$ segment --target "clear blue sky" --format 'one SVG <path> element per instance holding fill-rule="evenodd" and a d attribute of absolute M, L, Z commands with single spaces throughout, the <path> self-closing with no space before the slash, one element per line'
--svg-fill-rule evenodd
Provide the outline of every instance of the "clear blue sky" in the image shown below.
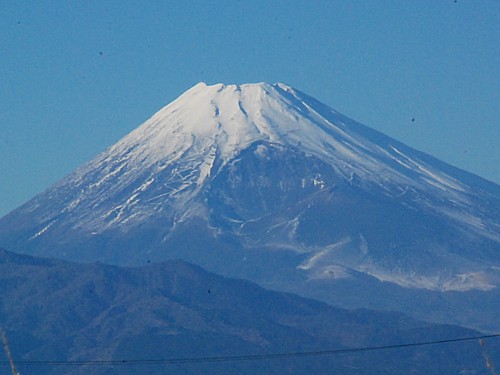
<path fill-rule="evenodd" d="M 198 81 L 210 83 L 285 82 L 313 96 L 348 116 L 454 165 L 500 184 L 500 0 L 470 0 L 234 1 L 24 1 L 4 0 L 0 5 L 0 217 L 61 178 L 118 140 Z"/>

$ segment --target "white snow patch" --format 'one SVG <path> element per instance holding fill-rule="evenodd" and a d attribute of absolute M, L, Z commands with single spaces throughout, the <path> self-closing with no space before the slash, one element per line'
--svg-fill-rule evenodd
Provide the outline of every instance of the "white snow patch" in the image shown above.
<path fill-rule="evenodd" d="M 44 234 L 51 227 L 52 227 L 57 220 L 56 218 L 55 220 L 53 220 L 43 228 L 28 239 L 29 241 L 34 239 Z"/>
<path fill-rule="evenodd" d="M 315 280 L 319 279 L 324 280 L 334 280 L 350 278 L 351 275 L 348 269 L 339 265 L 331 264 L 316 271 L 310 279 L 311 280 Z"/>
<path fill-rule="evenodd" d="M 297 267 L 298 269 L 307 270 L 311 269 L 317 265 L 321 261 L 331 253 L 339 249 L 351 242 L 351 238 L 346 238 L 336 243 L 332 244 L 325 247 L 320 251 L 317 252 L 312 256 L 304 262 Z"/>
<path fill-rule="evenodd" d="M 474 272 L 457 274 L 453 276 L 444 276 L 439 274 L 431 275 L 425 275 L 405 272 L 397 269 L 390 270 L 383 270 L 372 264 L 366 264 L 353 268 L 359 271 L 374 277 L 380 281 L 393 283 L 405 288 L 426 289 L 436 291 L 458 291 L 462 292 L 472 290 L 478 290 L 487 291 L 495 288 L 495 285 L 490 283 L 487 276 L 482 272 Z"/>
<path fill-rule="evenodd" d="M 402 160 L 391 155 L 391 158 L 405 167 L 415 171 L 428 177 L 426 180 L 427 182 L 432 184 L 439 189 L 446 191 L 451 188 L 451 189 L 462 192 L 466 192 L 465 191 L 464 187 L 457 181 L 453 178 L 441 172 L 431 170 L 431 168 L 416 160 L 408 156 L 394 146 L 389 147 L 400 156 L 404 159 Z"/>

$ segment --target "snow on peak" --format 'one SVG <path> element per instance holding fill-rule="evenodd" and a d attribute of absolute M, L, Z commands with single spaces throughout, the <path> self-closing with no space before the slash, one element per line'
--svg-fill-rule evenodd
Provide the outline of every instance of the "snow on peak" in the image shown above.
<path fill-rule="evenodd" d="M 179 155 L 210 155 L 215 152 L 223 164 L 256 141 L 265 141 L 297 147 L 306 152 L 325 157 L 331 157 L 332 152 L 342 159 L 346 158 L 365 165 L 364 170 L 377 166 L 366 155 L 366 151 L 371 148 L 371 152 L 378 152 L 362 137 L 346 133 L 343 117 L 332 110 L 327 108 L 328 119 L 319 114 L 314 108 L 303 99 L 305 95 L 282 83 L 272 85 L 267 83 L 232 85 L 198 83 L 173 102 L 162 109 L 137 129 L 124 138 L 109 151 L 112 155 L 123 153 L 133 149 L 139 159 L 148 165 Z"/>
<path fill-rule="evenodd" d="M 283 83 L 223 84 L 208 85 L 200 82 L 187 91 L 89 164 L 85 169 L 89 171 L 105 163 L 127 162 L 127 170 L 146 170 L 153 166 L 172 164 L 181 160 L 200 171 L 196 183 L 200 185 L 218 170 L 212 170 L 215 164 L 221 168 L 239 153 L 254 143 L 260 141 L 283 145 L 320 158 L 327 162 L 346 180 L 351 180 L 354 176 L 368 182 L 386 186 L 389 180 L 393 185 L 414 186 L 420 184 L 432 185 L 434 190 L 462 192 L 463 186 L 449 176 L 437 171 L 413 158 L 413 150 L 377 132 L 356 123 L 310 97 Z"/>
<path fill-rule="evenodd" d="M 256 141 L 263 140 L 276 143 L 295 145 L 301 144 L 315 153 L 328 153 L 323 146 L 326 135 L 322 127 L 331 125 L 324 120 L 322 126 L 315 126 L 312 113 L 298 97 L 292 88 L 282 83 L 273 85 L 265 83 L 234 85 L 198 83 L 172 103 L 163 108 L 141 126 L 123 139 L 109 151 L 114 155 L 133 151 L 141 162 L 150 165 L 168 158 L 174 158 L 178 155 L 204 155 L 205 160 L 215 153 L 225 163 L 236 154 Z"/>

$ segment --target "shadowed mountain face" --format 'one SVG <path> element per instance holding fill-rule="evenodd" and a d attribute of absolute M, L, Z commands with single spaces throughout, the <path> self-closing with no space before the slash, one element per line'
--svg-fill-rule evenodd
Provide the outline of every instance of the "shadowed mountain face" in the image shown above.
<path fill-rule="evenodd" d="M 293 292 L 343 306 L 389 308 L 440 322 L 451 322 L 488 330 L 500 330 L 497 314 L 500 282 L 500 187 L 428 156 L 351 120 L 285 84 L 268 85 L 263 83 L 246 85 L 197 85 L 160 111 L 144 124 L 80 169 L 0 220 L 0 245 L 18 252 L 85 262 L 99 261 L 120 265 L 137 265 L 177 258 L 192 262 L 223 275 L 248 279 L 273 289 Z"/>
<path fill-rule="evenodd" d="M 21 373 L 52 374 L 171 374 L 227 374 L 231 373 L 252 374 L 318 374 L 335 372 L 345 374 L 399 374 L 403 373 L 436 374 L 454 374 L 458 373 L 487 374 L 480 345 L 475 341 L 367 352 L 255 361 L 238 361 L 203 363 L 98 366 L 22 365 L 22 361 L 50 361 L 142 360 L 283 353 L 339 349 L 397 344 L 475 336 L 477 332 L 455 326 L 435 325 L 414 320 L 400 314 L 376 312 L 366 310 L 348 311 L 293 295 L 267 291 L 250 282 L 223 278 L 181 261 L 174 261 L 137 268 L 124 268 L 99 264 L 75 264 L 14 254 L 0 249 L 0 320 L 9 340 L 13 358 Z M 498 340 L 489 340 L 485 343 L 492 354 L 499 352 Z M 2 373 L 8 373 L 6 360 L 2 359 Z"/>

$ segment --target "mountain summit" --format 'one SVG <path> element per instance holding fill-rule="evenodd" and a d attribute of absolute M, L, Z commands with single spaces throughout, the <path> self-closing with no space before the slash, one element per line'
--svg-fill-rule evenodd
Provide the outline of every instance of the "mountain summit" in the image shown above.
<path fill-rule="evenodd" d="M 365 300 L 346 295 L 346 285 L 369 294 L 372 289 L 394 293 L 394 289 L 438 293 L 453 292 L 496 293 L 500 284 L 500 186 L 446 164 L 348 118 L 301 92 L 284 84 L 207 85 L 200 82 L 106 151 L 55 185 L 0 220 L 0 246 L 16 251 L 81 261 L 98 261 L 129 265 L 180 257 L 225 275 L 247 278 L 272 288 L 290 291 L 350 306 L 377 303 L 370 294 Z M 405 310 L 401 301 L 390 308 Z M 387 302 L 380 298 L 379 305 L 386 307 Z"/>

